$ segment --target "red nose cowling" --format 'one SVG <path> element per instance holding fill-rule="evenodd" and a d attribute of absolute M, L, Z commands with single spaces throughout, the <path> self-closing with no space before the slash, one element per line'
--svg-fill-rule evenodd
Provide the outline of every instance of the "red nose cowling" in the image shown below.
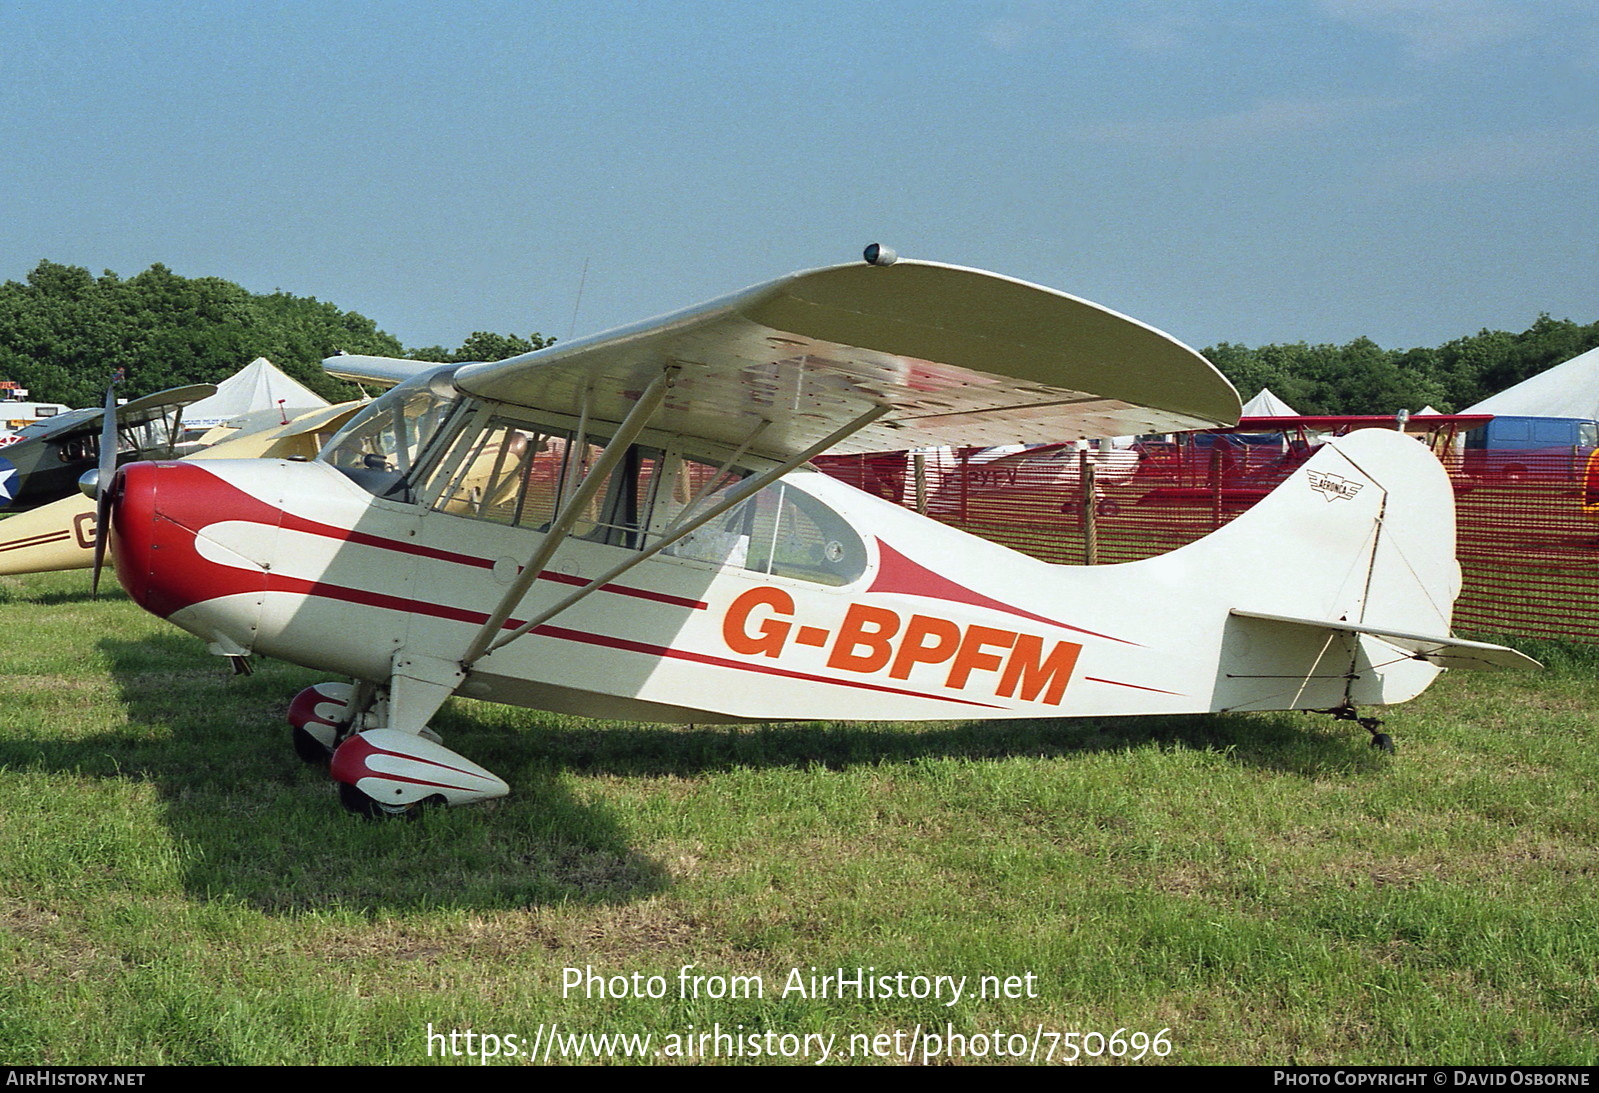
<path fill-rule="evenodd" d="M 267 574 L 258 568 L 221 565 L 202 556 L 196 548 L 196 539 L 209 525 L 228 520 L 244 520 L 276 526 L 282 514 L 194 464 L 179 462 L 144 462 L 125 465 L 114 479 L 110 538 L 118 580 L 137 604 L 163 618 L 185 607 L 220 596 L 263 591 Z"/>

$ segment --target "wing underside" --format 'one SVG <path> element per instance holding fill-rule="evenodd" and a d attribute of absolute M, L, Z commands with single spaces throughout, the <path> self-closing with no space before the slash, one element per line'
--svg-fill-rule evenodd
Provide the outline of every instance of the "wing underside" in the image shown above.
<path fill-rule="evenodd" d="M 124 428 L 160 418 L 174 410 L 215 394 L 218 388 L 212 384 L 198 384 L 161 391 L 132 400 L 115 408 L 118 428 Z M 55 438 L 66 436 L 99 432 L 104 415 L 103 408 L 90 411 L 76 412 L 70 420 L 64 420 L 60 428 L 41 431 L 36 436 Z"/>
<path fill-rule="evenodd" d="M 989 272 L 905 260 L 892 266 L 849 265 L 800 273 L 686 311 L 500 362 L 463 365 L 454 375 L 460 389 L 481 398 L 602 421 L 621 421 L 657 376 L 672 369 L 672 385 L 651 427 L 735 447 L 757 437 L 750 450 L 779 459 L 800 452 L 877 407 L 888 412 L 832 449 L 847 453 L 930 446 L 1037 442 L 1210 427 L 1236 420 L 1240 401 L 1229 383 L 1199 354 L 1157 330 L 1086 301 Z M 393 383 L 418 371 L 420 364 L 371 358 L 332 358 L 328 370 Z"/>

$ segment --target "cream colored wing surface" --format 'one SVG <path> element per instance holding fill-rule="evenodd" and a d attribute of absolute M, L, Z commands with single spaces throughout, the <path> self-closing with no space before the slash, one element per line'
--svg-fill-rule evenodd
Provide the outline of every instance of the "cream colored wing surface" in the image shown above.
<path fill-rule="evenodd" d="M 651 427 L 735 446 L 765 423 L 752 450 L 781 459 L 800 452 L 875 406 L 890 411 L 834 448 L 840 452 L 880 451 L 938 444 L 986 445 L 1195 429 L 1233 423 L 1241 410 L 1238 396 L 1226 379 L 1199 354 L 1152 327 L 1063 293 L 978 270 L 902 260 L 891 266 L 848 265 L 799 273 L 675 314 L 495 363 L 463 365 L 454 376 L 459 388 L 477 397 L 578 416 L 587 395 L 590 420 L 619 422 L 665 366 L 680 370 Z"/>
<path fill-rule="evenodd" d="M 426 370 L 440 367 L 440 363 L 369 355 L 341 354 L 322 360 L 324 371 L 337 379 L 387 388 L 403 382 Z"/>
<path fill-rule="evenodd" d="M 131 401 L 117 408 L 117 419 L 119 426 L 153 419 L 172 409 L 184 406 L 212 396 L 218 391 L 215 385 L 206 383 L 164 390 Z"/>
<path fill-rule="evenodd" d="M 157 392 L 127 402 L 115 408 L 118 428 L 125 428 L 161 418 L 172 411 L 215 394 L 218 388 L 212 384 L 196 384 Z M 45 419 L 43 428 L 31 434 L 30 439 L 85 434 L 98 430 L 104 416 L 104 410 L 77 411 L 61 416 L 59 428 L 55 426 L 56 419 Z"/>
<path fill-rule="evenodd" d="M 367 404 L 363 399 L 316 408 L 298 416 L 285 424 L 276 424 L 251 432 L 220 426 L 207 432 L 200 440 L 206 447 L 187 457 L 210 459 L 300 455 L 315 456 L 325 439 L 335 434 Z"/>

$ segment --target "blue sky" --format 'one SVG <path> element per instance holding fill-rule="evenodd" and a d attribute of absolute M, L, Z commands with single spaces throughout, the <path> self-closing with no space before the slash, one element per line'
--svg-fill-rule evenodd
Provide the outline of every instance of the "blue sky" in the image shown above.
<path fill-rule="evenodd" d="M 1156 325 L 1189 343 L 1340 342 L 1365 334 L 1386 346 L 1432 345 L 1488 327 L 1521 330 L 1543 313 L 1599 321 L 1599 4 L 1591 0 L 1174 0 L 885 2 L 163 3 L 6 2 L 0 20 L 0 279 L 21 279 L 41 258 L 131 275 L 151 264 L 324 299 L 369 316 L 408 345 L 459 344 L 472 330 L 577 335 L 651 316 L 797 269 L 852 260 L 874 239 L 908 256 L 988 268 L 1086 297 Z"/>

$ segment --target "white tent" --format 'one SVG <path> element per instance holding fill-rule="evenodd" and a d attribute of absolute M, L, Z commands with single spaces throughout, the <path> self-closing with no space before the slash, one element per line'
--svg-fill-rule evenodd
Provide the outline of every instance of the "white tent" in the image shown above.
<path fill-rule="evenodd" d="M 250 416 L 286 421 L 307 411 L 327 406 L 328 402 L 285 374 L 264 357 L 258 357 L 240 371 L 217 385 L 217 394 L 186 407 L 182 417 L 186 429 L 206 428 Z"/>
<path fill-rule="evenodd" d="M 1581 354 L 1465 409 L 1462 413 L 1486 413 L 1500 415 L 1599 420 L 1599 347 Z"/>
<path fill-rule="evenodd" d="M 1262 388 L 1262 390 L 1242 407 L 1241 417 L 1280 417 L 1301 416 L 1295 410 L 1271 392 L 1269 388 Z"/>

